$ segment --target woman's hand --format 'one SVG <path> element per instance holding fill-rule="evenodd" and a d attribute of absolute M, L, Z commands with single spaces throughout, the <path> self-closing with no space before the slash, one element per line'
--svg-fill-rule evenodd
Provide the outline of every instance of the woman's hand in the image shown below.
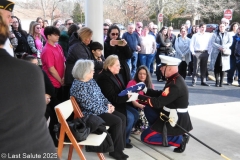
<path fill-rule="evenodd" d="M 116 40 L 112 39 L 110 41 L 110 45 L 113 46 L 115 46 L 114 41 Z"/>
<path fill-rule="evenodd" d="M 115 107 L 111 104 L 108 104 L 108 113 L 110 113 L 110 114 L 114 112 L 115 111 Z"/>
<path fill-rule="evenodd" d="M 144 109 L 145 105 L 139 104 L 138 108 L 143 109 Z"/>
<path fill-rule="evenodd" d="M 225 50 L 221 47 L 219 47 L 219 50 L 221 51 Z"/>

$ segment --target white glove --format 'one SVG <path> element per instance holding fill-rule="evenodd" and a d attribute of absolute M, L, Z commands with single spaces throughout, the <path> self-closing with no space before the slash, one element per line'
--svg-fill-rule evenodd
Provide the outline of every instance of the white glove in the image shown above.
<path fill-rule="evenodd" d="M 175 127 L 176 124 L 178 120 L 178 115 L 176 109 L 171 109 L 170 111 L 169 118 L 173 121 L 170 121 L 170 125 L 173 127 Z"/>
<path fill-rule="evenodd" d="M 128 95 L 132 96 L 126 101 L 129 102 L 138 100 L 138 95 L 140 94 L 136 93 L 128 93 Z"/>

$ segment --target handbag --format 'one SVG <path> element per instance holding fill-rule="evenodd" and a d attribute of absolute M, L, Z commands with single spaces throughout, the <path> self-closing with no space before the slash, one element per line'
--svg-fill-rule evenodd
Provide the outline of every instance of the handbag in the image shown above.
<path fill-rule="evenodd" d="M 227 56 L 231 55 L 231 50 L 229 49 L 224 49 L 222 53 L 223 56 Z"/>
<path fill-rule="evenodd" d="M 76 140 L 77 141 L 79 142 L 87 139 L 87 138 L 90 133 L 90 128 L 88 127 L 87 126 L 84 119 L 82 118 L 77 118 L 73 120 L 68 122 L 68 125 L 72 133 Z M 58 124 L 54 126 L 54 131 L 56 135 L 56 138 L 59 139 L 60 130 L 61 126 L 61 124 Z M 65 137 L 64 141 L 66 142 L 70 142 L 69 138 L 67 137 L 69 136 L 65 136 Z"/>

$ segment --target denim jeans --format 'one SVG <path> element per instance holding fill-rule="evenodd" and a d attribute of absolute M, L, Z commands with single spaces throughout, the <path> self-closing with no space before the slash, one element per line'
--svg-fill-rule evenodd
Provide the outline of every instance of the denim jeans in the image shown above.
<path fill-rule="evenodd" d="M 154 68 L 153 64 L 154 66 L 154 61 L 156 53 L 156 51 L 155 51 L 153 60 L 152 61 L 150 65 L 150 73 L 152 74 L 154 72 Z"/>
<path fill-rule="evenodd" d="M 128 59 L 127 62 L 128 65 L 130 70 L 131 76 L 133 78 L 136 72 L 137 67 L 138 53 L 139 52 L 134 51 L 133 54 L 132 58 Z"/>
<path fill-rule="evenodd" d="M 129 143 L 129 138 L 131 131 L 133 127 L 136 123 L 139 118 L 139 114 L 137 109 L 136 109 L 131 106 L 127 105 L 126 107 L 127 115 L 127 119 L 126 134 L 126 143 Z"/>
<path fill-rule="evenodd" d="M 152 126 L 156 121 L 159 117 L 159 112 L 158 112 L 153 108 L 148 105 L 147 104 L 144 108 L 144 113 L 149 124 L 149 126 Z"/>
<path fill-rule="evenodd" d="M 238 83 L 240 86 L 240 62 L 239 60 L 236 64 L 238 72 Z"/>
<path fill-rule="evenodd" d="M 139 53 L 138 57 L 139 59 L 140 65 L 145 65 L 148 69 L 150 72 L 150 66 L 155 56 L 155 54 L 145 54 Z"/>

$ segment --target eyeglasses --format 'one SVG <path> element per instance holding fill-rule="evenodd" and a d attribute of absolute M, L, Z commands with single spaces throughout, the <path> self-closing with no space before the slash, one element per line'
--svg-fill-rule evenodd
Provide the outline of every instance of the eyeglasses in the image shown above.
<path fill-rule="evenodd" d="M 74 23 L 67 23 L 67 25 L 72 25 Z"/>
<path fill-rule="evenodd" d="M 18 21 L 13 21 L 15 22 L 11 22 L 14 23 L 18 23 Z"/>
<path fill-rule="evenodd" d="M 120 34 L 118 33 L 111 33 L 112 36 L 118 36 Z"/>
<path fill-rule="evenodd" d="M 42 29 L 40 27 L 36 27 L 36 29 Z"/>
<path fill-rule="evenodd" d="M 103 30 L 110 30 L 105 28 L 104 28 Z"/>
<path fill-rule="evenodd" d="M 152 29 L 156 29 L 158 28 L 154 28 Z"/>

